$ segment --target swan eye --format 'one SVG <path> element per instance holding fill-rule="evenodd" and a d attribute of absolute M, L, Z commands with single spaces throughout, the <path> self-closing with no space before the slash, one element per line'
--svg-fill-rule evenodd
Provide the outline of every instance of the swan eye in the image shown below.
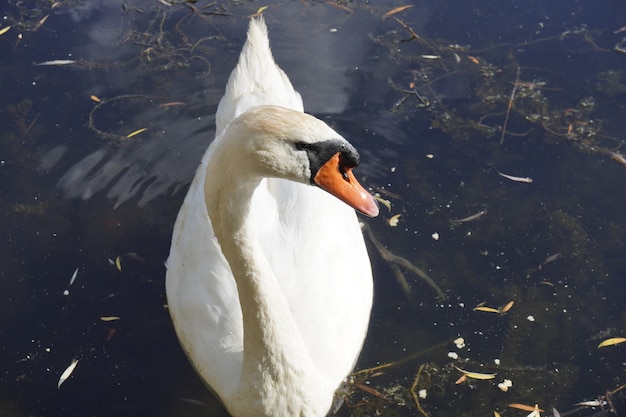
<path fill-rule="evenodd" d="M 310 148 L 309 144 L 305 142 L 297 142 L 293 144 L 295 145 L 296 150 L 309 150 Z"/>
<path fill-rule="evenodd" d="M 307 142 L 295 142 L 294 145 L 297 150 L 302 150 L 306 151 L 309 160 L 311 172 L 311 182 L 321 167 L 325 164 L 335 155 L 339 154 L 338 168 L 340 176 L 346 181 L 350 182 L 350 170 L 358 165 L 359 161 L 359 156 L 356 150 L 349 144 L 343 140 L 332 139 L 313 143 Z"/>

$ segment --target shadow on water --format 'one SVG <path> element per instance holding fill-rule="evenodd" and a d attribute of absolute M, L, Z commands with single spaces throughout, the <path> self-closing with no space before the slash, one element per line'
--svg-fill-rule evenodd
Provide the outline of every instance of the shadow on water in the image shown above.
<path fill-rule="evenodd" d="M 390 208 L 368 224 L 379 241 L 389 250 L 415 264 L 445 292 L 443 298 L 423 279 L 400 267 L 406 282 L 372 249 L 376 295 L 371 328 L 342 415 L 441 416 L 528 415 L 529 411 L 511 410 L 507 404 L 539 405 L 546 413 L 583 416 L 624 414 L 624 345 L 596 348 L 603 339 L 625 335 L 624 205 L 626 161 L 621 153 L 626 76 L 623 71 L 624 5 L 613 1 L 603 12 L 590 0 L 563 6 L 542 2 L 417 2 L 408 8 L 363 2 L 274 2 L 265 11 L 275 56 L 303 96 L 306 109 L 329 122 L 353 142 L 363 155 L 359 176 Z M 164 269 L 173 222 L 197 163 L 213 134 L 213 114 L 243 41 L 248 17 L 262 5 L 256 3 L 158 2 L 68 2 L 11 2 L 2 12 L 0 43 L 2 95 L 0 101 L 0 208 L 6 224 L 0 256 L 0 340 L 0 412 L 9 415 L 227 415 L 193 372 L 179 346 L 165 308 Z M 80 361 L 71 377 L 58 390 L 57 381 L 74 357 Z M 464 374 L 458 369 L 497 376 L 455 383 Z M 513 384 L 506 392 L 497 386 L 507 379 Z M 573 405 L 582 401 L 597 401 L 597 407 Z"/>

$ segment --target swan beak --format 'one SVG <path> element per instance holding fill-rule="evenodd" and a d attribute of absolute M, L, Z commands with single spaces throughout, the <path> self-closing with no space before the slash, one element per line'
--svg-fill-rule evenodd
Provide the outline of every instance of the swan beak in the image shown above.
<path fill-rule="evenodd" d="M 323 165 L 319 169 L 313 180 L 316 185 L 333 195 L 356 210 L 370 217 L 376 217 L 379 213 L 378 204 L 369 192 L 364 189 L 356 179 L 352 172 L 352 168 L 340 168 L 340 153 L 336 153 Z"/>

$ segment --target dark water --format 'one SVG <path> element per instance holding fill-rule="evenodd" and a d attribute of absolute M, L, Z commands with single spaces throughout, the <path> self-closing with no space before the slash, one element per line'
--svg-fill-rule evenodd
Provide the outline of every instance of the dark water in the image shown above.
<path fill-rule="evenodd" d="M 602 408 L 577 408 L 575 402 L 607 398 L 606 415 L 626 413 L 621 387 L 625 382 L 626 344 L 597 349 L 605 338 L 626 336 L 625 194 L 626 168 L 620 161 L 625 129 L 626 67 L 623 46 L 626 4 L 619 1 L 523 2 L 423 1 L 389 16 L 382 16 L 402 3 L 390 2 L 239 2 L 164 4 L 157 1 L 32 1 L 3 3 L 0 28 L 12 27 L 0 37 L 0 210 L 3 220 L 0 259 L 0 414 L 15 416 L 115 416 L 226 415 L 192 371 L 177 342 L 165 308 L 164 271 L 174 219 L 197 164 L 213 133 L 213 114 L 242 43 L 248 16 L 264 6 L 275 56 L 303 96 L 306 109 L 331 123 L 361 151 L 363 163 L 357 172 L 367 186 L 392 204 L 378 219 L 365 220 L 386 249 L 402 256 L 430 275 L 444 295 L 404 269 L 411 293 L 404 292 L 391 268 L 371 246 L 377 287 L 371 328 L 358 369 L 396 361 L 380 375 L 356 376 L 386 398 L 355 390 L 340 415 L 422 416 L 409 391 L 422 364 L 415 390 L 428 390 L 420 405 L 431 416 L 528 415 L 528 411 L 507 410 L 507 403 L 521 403 L 580 416 L 602 415 Z M 470 371 L 497 374 L 496 379 L 454 383 L 462 375 L 451 364 Z M 57 390 L 58 378 L 74 357 L 80 360 L 72 376 Z M 507 314 L 473 311 L 478 304 L 500 309 L 510 301 L 516 302 Z M 486 210 L 478 220 L 455 224 L 449 222 Z M 497 172 L 533 179 L 532 183 L 509 181 Z M 506 394 L 496 386 L 506 378 L 514 384 Z M 51 60 L 72 60 L 69 65 L 33 65 Z M 401 213 L 397 227 L 390 227 L 386 220 Z M 452 341 L 463 336 L 466 346 L 458 349 Z M 76 267 L 80 270 L 72 287 L 68 284 Z M 148 129 L 130 139 L 125 136 L 144 127 Z M 102 316 L 120 316 L 118 321 L 101 321 Z"/>

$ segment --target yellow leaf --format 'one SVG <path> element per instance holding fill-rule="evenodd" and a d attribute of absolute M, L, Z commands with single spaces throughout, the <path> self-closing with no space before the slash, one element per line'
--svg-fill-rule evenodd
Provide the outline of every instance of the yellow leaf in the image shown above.
<path fill-rule="evenodd" d="M 496 411 L 494 411 L 494 417 L 501 417 L 501 415 Z"/>
<path fill-rule="evenodd" d="M 115 262 L 115 264 L 119 272 L 120 271 L 121 273 L 122 269 L 121 264 L 121 260 L 120 256 L 117 256 Z"/>
<path fill-rule="evenodd" d="M 105 322 L 120 320 L 120 317 L 116 316 L 103 316 L 99 319 Z"/>
<path fill-rule="evenodd" d="M 2 29 L 0 29 L 0 35 L 2 35 L 9 31 L 11 28 L 11 26 L 8 26 Z"/>
<path fill-rule="evenodd" d="M 492 379 L 496 377 L 496 374 L 491 374 L 472 372 L 464 370 L 453 365 L 455 369 L 456 369 L 461 372 L 469 378 L 481 380 L 487 380 Z"/>
<path fill-rule="evenodd" d="M 268 7 L 267 5 L 265 6 L 263 6 L 258 9 L 256 13 L 258 15 L 262 14 Z"/>
<path fill-rule="evenodd" d="M 93 101 L 99 103 L 101 102 L 101 99 L 98 97 L 94 95 L 91 95 L 90 98 Z"/>
<path fill-rule="evenodd" d="M 391 16 L 395 14 L 405 10 L 413 7 L 413 5 L 403 5 L 405 6 L 400 6 L 388 11 L 384 15 L 383 13 L 383 18 L 386 18 Z"/>
<path fill-rule="evenodd" d="M 488 312 L 495 313 L 500 313 L 500 310 L 494 308 L 482 306 L 478 306 L 473 309 L 476 311 Z"/>
<path fill-rule="evenodd" d="M 514 305 L 514 301 L 510 301 L 510 302 L 506 304 L 506 305 L 501 308 L 501 312 L 504 313 L 508 312 L 512 307 Z"/>
<path fill-rule="evenodd" d="M 524 411 L 528 411 L 533 412 L 536 410 L 539 412 L 544 412 L 544 410 L 539 408 L 538 409 L 538 405 L 532 406 L 516 403 L 511 403 L 513 404 L 508 404 L 508 407 L 518 409 Z"/>
<path fill-rule="evenodd" d="M 145 128 L 142 128 L 128 134 L 127 137 L 128 138 L 134 137 L 135 136 L 149 129 Z"/>
<path fill-rule="evenodd" d="M 172 107 L 177 106 L 181 106 L 186 104 L 185 102 L 177 101 L 172 101 L 174 102 L 169 102 L 160 104 L 157 106 L 164 108 Z"/>
<path fill-rule="evenodd" d="M 605 340 L 598 345 L 598 348 L 615 345 L 621 343 L 626 342 L 626 338 L 620 337 L 616 337 L 618 338 L 610 338 L 606 340 Z"/>

